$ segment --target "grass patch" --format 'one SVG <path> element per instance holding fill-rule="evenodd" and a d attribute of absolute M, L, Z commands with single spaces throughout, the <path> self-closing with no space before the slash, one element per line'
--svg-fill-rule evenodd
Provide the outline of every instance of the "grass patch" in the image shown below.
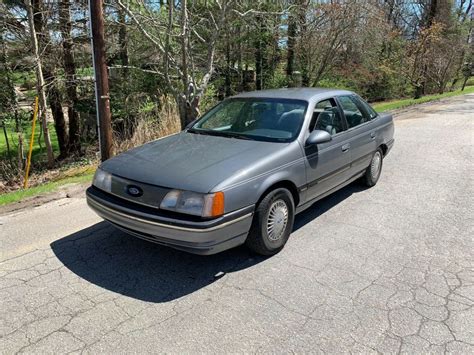
<path fill-rule="evenodd" d="M 86 167 L 76 168 L 65 172 L 53 180 L 33 187 L 3 194 L 0 195 L 0 206 L 22 200 L 28 197 L 34 196 L 54 191 L 60 187 L 67 184 L 91 182 L 96 168 L 95 166 L 88 166 Z"/>
<path fill-rule="evenodd" d="M 35 136 L 32 154 L 32 162 L 42 161 L 47 159 L 47 154 L 43 136 L 41 134 L 41 148 L 39 144 L 39 137 L 42 129 L 39 121 L 36 121 Z M 16 159 L 18 150 L 18 134 L 15 130 L 15 125 L 12 119 L 5 122 L 10 149 L 10 154 L 11 158 Z M 23 138 L 23 146 L 25 157 L 28 154 L 29 144 L 31 137 L 31 122 L 22 122 Z M 53 122 L 48 124 L 48 125 L 53 151 L 56 157 L 59 153 L 59 149 L 56 132 Z M 0 159 L 8 158 L 6 139 L 3 130 L 0 130 Z"/>
<path fill-rule="evenodd" d="M 428 102 L 444 98 L 461 95 L 467 94 L 474 93 L 474 86 L 470 86 L 465 88 L 463 92 L 461 89 L 441 94 L 426 95 L 418 99 L 414 99 L 410 98 L 398 100 L 379 102 L 372 105 L 378 112 L 390 111 L 403 108 L 414 105 Z"/>

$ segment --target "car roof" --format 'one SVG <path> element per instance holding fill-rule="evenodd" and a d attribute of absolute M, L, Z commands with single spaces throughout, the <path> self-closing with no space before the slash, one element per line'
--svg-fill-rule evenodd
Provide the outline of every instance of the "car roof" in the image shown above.
<path fill-rule="evenodd" d="M 272 98 L 293 99 L 297 99 L 301 100 L 310 101 L 316 100 L 330 96 L 343 95 L 349 95 L 354 93 L 346 90 L 333 89 L 327 88 L 305 88 L 288 88 L 265 90 L 247 92 L 241 93 L 231 98 Z"/>

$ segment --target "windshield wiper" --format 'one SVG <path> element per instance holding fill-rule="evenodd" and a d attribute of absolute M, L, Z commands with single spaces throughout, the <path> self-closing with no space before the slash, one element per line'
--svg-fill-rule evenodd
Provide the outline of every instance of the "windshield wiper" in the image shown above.
<path fill-rule="evenodd" d="M 209 135 L 225 137 L 226 137 L 249 140 L 253 140 L 252 138 L 246 135 L 241 134 L 232 132 L 228 132 L 215 130 L 210 130 L 194 129 L 192 128 L 187 130 L 187 132 L 199 134 Z"/>
<path fill-rule="evenodd" d="M 231 132 L 222 132 L 226 134 L 226 136 L 239 139 L 243 139 L 252 141 L 253 139 L 250 137 L 244 134 L 237 133 Z"/>

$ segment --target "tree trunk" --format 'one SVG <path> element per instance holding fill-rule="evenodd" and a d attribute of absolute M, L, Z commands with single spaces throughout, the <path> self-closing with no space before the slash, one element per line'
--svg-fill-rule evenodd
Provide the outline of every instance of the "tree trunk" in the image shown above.
<path fill-rule="evenodd" d="M 181 48 L 182 64 L 181 62 L 182 78 L 183 89 L 186 97 L 188 94 L 189 87 L 188 74 L 188 65 L 187 61 L 188 57 L 188 31 L 187 24 L 188 20 L 187 13 L 187 0 L 182 0 L 181 3 L 182 10 L 181 13 Z"/>
<path fill-rule="evenodd" d="M 35 28 L 33 8 L 30 0 L 25 0 L 25 4 L 27 11 L 30 35 L 32 44 L 36 67 L 37 86 L 37 90 L 39 98 L 40 108 L 40 114 L 43 134 L 47 152 L 48 167 L 52 168 L 54 164 L 54 157 L 47 123 L 46 98 L 44 87 L 44 80 L 42 68 L 42 63 L 39 54 L 39 50 L 38 41 Z"/>
<path fill-rule="evenodd" d="M 54 70 L 51 66 L 47 66 L 42 63 L 43 67 L 44 78 L 48 91 L 47 95 L 56 131 L 60 153 L 59 159 L 67 157 L 67 144 L 68 140 L 65 119 L 62 107 L 62 95 L 57 85 Z M 43 15 L 43 4 L 42 0 L 33 0 L 32 7 L 33 11 L 34 27 L 39 39 L 38 41 L 43 55 L 48 56 L 51 48 L 50 39 L 47 30 L 45 29 Z"/>
<path fill-rule="evenodd" d="M 66 81 L 66 93 L 68 101 L 69 135 L 69 139 L 67 149 L 68 153 L 75 153 L 80 154 L 81 147 L 80 144 L 80 118 L 77 109 L 78 104 L 77 87 L 75 79 L 76 77 L 76 71 L 73 52 L 73 41 L 71 35 L 70 4 L 69 0 L 61 0 L 60 7 L 60 26 L 63 43 L 62 41 L 63 51 L 63 62 Z"/>
<path fill-rule="evenodd" d="M 291 81 L 291 77 L 293 73 L 294 69 L 295 48 L 296 40 L 296 32 L 297 28 L 296 19 L 294 15 L 290 13 L 288 21 L 288 30 L 287 35 L 288 33 L 287 48 L 287 63 L 286 74 L 289 82 Z"/>
<path fill-rule="evenodd" d="M 228 97 L 232 95 L 232 91 L 231 84 L 232 84 L 231 77 L 231 52 L 230 39 L 228 33 L 226 36 L 226 61 L 225 82 L 225 97 Z"/>
<path fill-rule="evenodd" d="M 255 42 L 255 59 L 256 81 L 256 90 L 262 90 L 264 85 L 263 84 L 263 52 L 262 37 L 261 39 L 262 34 L 260 30 L 257 35 L 258 36 Z M 261 21 L 262 21 L 260 16 L 257 16 L 256 19 L 258 28 L 261 29 Z"/>
<path fill-rule="evenodd" d="M 128 75 L 128 69 L 126 68 L 129 64 L 128 52 L 127 41 L 127 34 L 126 19 L 124 10 L 119 6 L 118 11 L 119 33 L 118 32 L 119 48 L 119 56 L 121 63 L 121 65 L 125 67 L 123 71 L 125 79 Z M 162 4 L 160 4 L 161 9 Z"/>
<path fill-rule="evenodd" d="M 190 100 L 182 95 L 179 95 L 175 97 L 177 104 L 179 112 L 181 124 L 181 128 L 183 129 L 190 123 L 199 117 L 200 112 L 199 111 L 199 98 L 197 97 L 190 101 Z"/>
<path fill-rule="evenodd" d="M 58 158 L 59 160 L 64 159 L 67 155 L 68 136 L 66 124 L 62 104 L 62 96 L 57 86 L 54 82 L 55 78 L 54 75 L 50 74 L 49 70 L 45 69 L 44 74 L 47 85 L 47 95 L 56 133 L 57 137 L 60 154 Z"/>
<path fill-rule="evenodd" d="M 464 79 L 462 86 L 461 91 L 464 91 L 466 85 L 469 78 L 469 76 L 466 76 Z"/>

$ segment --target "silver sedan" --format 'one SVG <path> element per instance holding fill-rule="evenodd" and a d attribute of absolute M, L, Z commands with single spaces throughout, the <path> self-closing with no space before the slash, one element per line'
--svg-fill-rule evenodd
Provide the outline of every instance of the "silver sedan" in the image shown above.
<path fill-rule="evenodd" d="M 376 184 L 381 174 L 383 158 L 387 155 L 394 143 L 394 126 L 391 114 L 380 114 L 352 91 L 309 88 L 295 88 L 244 93 L 223 101 L 181 132 L 149 143 L 121 154 L 103 163 L 96 172 L 92 186 L 87 191 L 88 205 L 102 217 L 128 233 L 147 240 L 198 254 L 212 254 L 243 244 L 260 254 L 271 255 L 280 251 L 287 241 L 293 228 L 294 216 L 324 197 L 357 179 L 370 187 Z"/>

